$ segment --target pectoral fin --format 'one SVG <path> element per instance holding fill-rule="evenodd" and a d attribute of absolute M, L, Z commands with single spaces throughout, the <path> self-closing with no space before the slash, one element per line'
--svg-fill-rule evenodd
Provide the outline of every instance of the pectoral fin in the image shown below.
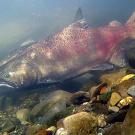
<path fill-rule="evenodd" d="M 115 51 L 112 56 L 110 60 L 110 64 L 111 63 L 116 66 L 119 67 L 124 67 L 128 66 L 128 63 L 126 59 L 124 50 L 120 49 L 122 50 Z"/>

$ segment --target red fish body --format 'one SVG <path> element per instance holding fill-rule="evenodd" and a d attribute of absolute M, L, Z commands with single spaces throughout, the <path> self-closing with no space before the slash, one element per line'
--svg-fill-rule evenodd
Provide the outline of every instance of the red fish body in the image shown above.
<path fill-rule="evenodd" d="M 128 38 L 135 38 L 135 22 L 134 18 L 135 14 L 133 15 L 126 24 L 123 25 L 116 21 L 111 22 L 110 24 L 104 27 L 100 27 L 95 29 L 87 27 L 86 21 L 81 20 L 65 28 L 60 32 L 44 40 L 37 42 L 20 52 L 15 56 L 1 66 L 2 71 L 1 72 L 0 77 L 3 81 L 5 80 L 15 87 L 21 87 L 30 85 L 33 83 L 44 83 L 62 81 L 76 76 L 85 72 L 89 71 L 97 66 L 110 60 L 112 56 L 117 50 L 119 44 L 123 41 Z M 6 73 L 7 77 L 4 77 Z"/>

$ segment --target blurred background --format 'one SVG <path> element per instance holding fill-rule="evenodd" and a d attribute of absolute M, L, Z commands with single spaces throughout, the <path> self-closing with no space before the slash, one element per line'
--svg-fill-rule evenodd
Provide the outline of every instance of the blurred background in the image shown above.
<path fill-rule="evenodd" d="M 88 20 L 89 25 L 93 27 L 102 26 L 107 24 L 112 20 L 117 20 L 123 23 L 126 21 L 135 9 L 135 0 L 0 0 L 0 60 L 5 56 L 7 55 L 13 50 L 17 48 L 24 42 L 29 40 L 33 40 L 36 41 L 41 39 L 51 34 L 59 31 L 64 27 L 68 25 L 73 22 L 76 12 L 79 7 L 82 9 L 84 17 Z"/>

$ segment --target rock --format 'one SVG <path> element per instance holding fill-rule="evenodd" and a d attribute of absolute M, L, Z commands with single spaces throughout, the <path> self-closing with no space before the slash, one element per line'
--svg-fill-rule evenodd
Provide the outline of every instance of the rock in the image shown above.
<path fill-rule="evenodd" d="M 97 114 L 103 114 L 108 115 L 108 108 L 106 104 L 102 104 L 101 102 L 96 102 L 98 103 L 93 103 L 92 106 L 92 111 L 96 113 Z"/>
<path fill-rule="evenodd" d="M 73 111 L 74 115 L 75 113 L 84 112 L 91 112 L 93 110 L 92 105 L 90 102 L 86 102 L 81 105 L 77 106 L 73 109 Z"/>
<path fill-rule="evenodd" d="M 135 97 L 135 85 L 134 85 L 130 87 L 127 92 L 130 96 Z"/>
<path fill-rule="evenodd" d="M 126 74 L 126 69 L 122 69 L 120 70 L 116 72 L 116 71 L 111 73 L 103 74 L 100 78 L 101 82 L 106 83 L 109 85 L 107 86 L 111 86 L 109 87 L 114 86 L 120 83 L 122 76 L 123 78 Z"/>
<path fill-rule="evenodd" d="M 47 128 L 47 131 L 51 131 L 53 135 L 54 133 L 55 135 L 56 129 L 56 127 L 54 126 L 50 126 L 52 127 Z"/>
<path fill-rule="evenodd" d="M 113 91 L 118 92 L 121 96 L 123 98 L 127 98 L 125 97 L 129 96 L 127 92 L 129 88 L 135 84 L 135 79 L 130 79 L 128 80 L 127 80 L 119 84 L 115 87 Z"/>
<path fill-rule="evenodd" d="M 28 135 L 36 135 L 34 134 L 42 128 L 42 126 L 38 124 L 35 125 L 31 125 L 33 126 L 29 125 L 28 127 L 25 134 Z"/>
<path fill-rule="evenodd" d="M 91 99 L 95 97 L 99 94 L 99 92 L 97 88 L 97 86 L 93 86 L 89 91 L 90 99 Z"/>
<path fill-rule="evenodd" d="M 10 135 L 6 132 L 5 132 L 1 135 Z"/>
<path fill-rule="evenodd" d="M 115 112 L 115 113 L 119 112 L 120 108 L 116 106 L 109 106 L 108 110 L 111 112 Z"/>
<path fill-rule="evenodd" d="M 110 126 L 112 127 L 107 128 L 105 131 L 104 135 L 123 135 L 121 133 L 122 127 L 122 123 L 118 122 L 119 123 L 116 123 L 112 125 Z"/>
<path fill-rule="evenodd" d="M 122 108 L 129 105 L 133 103 L 133 98 L 131 97 L 127 97 L 123 99 L 118 103 L 117 107 L 118 105 L 121 109 Z"/>
<path fill-rule="evenodd" d="M 99 115 L 97 116 L 98 122 L 98 127 L 105 127 L 107 125 L 105 115 Z"/>
<path fill-rule="evenodd" d="M 59 128 L 56 133 L 56 135 L 69 135 L 67 130 L 66 130 L 63 128 Z"/>
<path fill-rule="evenodd" d="M 121 79 L 120 83 L 121 83 L 130 79 L 135 78 L 135 74 L 129 74 L 125 76 Z"/>
<path fill-rule="evenodd" d="M 46 128 L 41 128 L 41 129 L 37 131 L 34 135 L 52 135 L 51 131 L 47 131 Z"/>
<path fill-rule="evenodd" d="M 123 123 L 122 128 L 122 135 L 134 135 L 135 133 L 135 104 L 133 104 L 129 110 Z"/>
<path fill-rule="evenodd" d="M 91 135 L 96 134 L 97 129 L 98 125 L 98 121 L 97 117 L 94 113 L 80 112 L 81 113 L 74 114 L 67 117 L 62 120 L 60 120 L 57 124 L 57 128 L 62 128 L 65 130 L 63 131 L 68 131 L 68 134 L 75 135 Z"/>
<path fill-rule="evenodd" d="M 28 109 L 21 109 L 17 111 L 16 116 L 20 121 L 22 125 L 23 124 L 24 125 L 30 123 L 28 122 L 30 119 L 30 110 Z"/>
<path fill-rule="evenodd" d="M 115 106 L 121 99 L 121 97 L 118 93 L 114 92 L 112 94 L 109 102 L 111 106 Z"/>
<path fill-rule="evenodd" d="M 97 135 L 104 135 L 105 132 L 103 128 L 99 128 L 97 132 Z"/>
<path fill-rule="evenodd" d="M 52 124 L 52 123 L 54 124 L 57 120 L 57 119 L 61 118 L 66 115 L 72 111 L 72 107 L 70 106 L 71 102 L 70 104 L 70 99 L 72 94 L 68 92 L 60 90 L 56 91 L 55 91 L 48 95 L 45 100 L 42 101 L 33 108 L 31 112 L 31 116 L 33 117 L 34 121 L 38 121 L 36 120 L 41 117 L 40 123 L 45 123 Z"/>
<path fill-rule="evenodd" d="M 116 113 L 117 112 L 111 113 L 106 117 L 106 122 L 112 124 L 116 122 L 123 122 L 127 113 L 127 109 L 123 109 L 125 110 L 120 110 L 120 111 Z"/>
<path fill-rule="evenodd" d="M 75 93 L 71 96 L 71 102 L 76 105 L 79 105 L 85 102 L 86 102 L 90 101 L 89 93 L 87 92 L 81 91 L 79 91 Z"/>
<path fill-rule="evenodd" d="M 98 95 L 102 93 L 100 93 L 102 88 L 107 86 L 107 83 L 103 83 L 96 86 L 93 86 L 89 91 L 90 98 L 92 99 L 92 98 L 97 96 Z"/>

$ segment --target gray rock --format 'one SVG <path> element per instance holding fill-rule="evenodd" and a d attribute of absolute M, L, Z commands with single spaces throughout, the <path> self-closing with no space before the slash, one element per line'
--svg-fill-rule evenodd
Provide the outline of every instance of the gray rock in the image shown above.
<path fill-rule="evenodd" d="M 30 123 L 28 122 L 30 118 L 30 110 L 28 109 L 21 109 L 17 111 L 16 116 L 20 121 L 22 125 L 23 124 L 24 125 Z"/>
<path fill-rule="evenodd" d="M 76 105 L 79 105 L 85 102 L 86 102 L 90 101 L 90 97 L 88 92 L 81 91 L 77 91 L 79 92 L 74 93 L 71 98 L 71 102 Z"/>
<path fill-rule="evenodd" d="M 72 94 L 68 92 L 60 90 L 53 92 L 47 96 L 45 100 L 42 101 L 33 108 L 31 112 L 31 115 L 33 119 L 40 118 L 40 122 L 45 123 L 49 123 L 56 122 L 57 118 L 62 117 L 62 116 L 67 114 L 68 112 L 67 106 L 70 105 L 70 99 Z"/>
<path fill-rule="evenodd" d="M 127 92 L 129 95 L 135 97 L 135 85 L 134 85 L 130 87 Z"/>

